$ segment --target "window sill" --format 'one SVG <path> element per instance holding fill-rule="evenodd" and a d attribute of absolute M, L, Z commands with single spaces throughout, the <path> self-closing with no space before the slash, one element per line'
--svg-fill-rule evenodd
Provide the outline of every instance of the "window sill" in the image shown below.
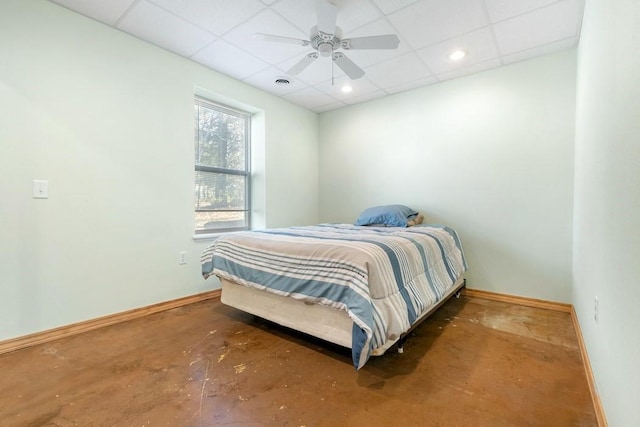
<path fill-rule="evenodd" d="M 226 233 L 220 232 L 218 233 L 197 234 L 193 235 L 193 239 L 194 241 L 198 241 L 215 240 L 222 235 Z"/>
<path fill-rule="evenodd" d="M 214 240 L 221 236 L 225 234 L 246 231 L 251 230 L 247 228 L 236 228 L 234 229 L 221 229 L 217 231 L 213 231 L 206 233 L 195 234 L 192 236 L 194 241 L 207 240 Z"/>

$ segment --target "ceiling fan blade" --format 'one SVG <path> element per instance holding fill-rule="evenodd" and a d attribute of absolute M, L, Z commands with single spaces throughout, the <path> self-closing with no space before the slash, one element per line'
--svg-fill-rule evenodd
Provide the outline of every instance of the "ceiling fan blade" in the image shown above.
<path fill-rule="evenodd" d="M 333 60 L 340 69 L 345 72 L 346 75 L 353 80 L 359 79 L 364 76 L 365 72 L 341 52 L 336 52 L 333 56 Z"/>
<path fill-rule="evenodd" d="M 398 46 L 400 41 L 397 35 L 393 34 L 389 34 L 385 35 L 380 35 L 343 39 L 341 43 L 342 47 L 347 50 L 354 49 L 396 49 Z"/>
<path fill-rule="evenodd" d="M 287 71 L 287 75 L 292 75 L 294 76 L 299 74 L 318 58 L 318 52 L 314 52 L 309 54 L 304 57 Z"/>
<path fill-rule="evenodd" d="M 334 34 L 335 32 L 337 16 L 337 7 L 328 0 L 316 0 L 316 6 L 318 21 L 318 26 L 317 24 L 318 31 L 329 34 Z"/>
<path fill-rule="evenodd" d="M 270 42 L 284 43 L 301 45 L 302 46 L 306 46 L 310 44 L 309 40 L 305 40 L 287 37 L 275 35 L 260 33 L 255 33 L 254 38 Z"/>

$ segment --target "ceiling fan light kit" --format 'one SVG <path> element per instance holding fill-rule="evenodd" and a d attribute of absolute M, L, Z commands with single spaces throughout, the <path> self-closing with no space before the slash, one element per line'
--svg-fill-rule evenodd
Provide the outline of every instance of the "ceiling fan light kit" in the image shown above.
<path fill-rule="evenodd" d="M 344 54 L 337 50 L 376 49 L 396 49 L 400 41 L 396 34 L 392 34 L 369 36 L 346 39 L 342 39 L 342 30 L 336 26 L 337 16 L 337 7 L 328 0 L 316 0 L 318 24 L 310 29 L 310 40 L 304 40 L 269 34 L 258 33 L 254 36 L 269 42 L 296 44 L 303 46 L 310 46 L 315 50 L 305 56 L 288 70 L 286 74 L 295 76 L 301 73 L 319 57 L 331 57 L 333 62 L 352 80 L 358 79 L 365 75 L 364 71 Z"/>

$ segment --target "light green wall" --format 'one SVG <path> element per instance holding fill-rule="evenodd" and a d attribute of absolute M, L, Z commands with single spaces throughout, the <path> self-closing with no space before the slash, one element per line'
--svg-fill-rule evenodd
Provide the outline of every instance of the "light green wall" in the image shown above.
<path fill-rule="evenodd" d="M 0 5 L 0 179 L 0 340 L 212 289 L 217 283 L 200 279 L 198 257 L 207 243 L 192 241 L 192 98 L 195 90 L 255 112 L 256 129 L 254 205 L 258 226 L 275 227 L 329 221 L 351 222 L 368 205 L 404 202 L 426 213 L 428 221 L 451 224 L 461 232 L 470 264 L 469 283 L 472 288 L 574 303 L 610 425 L 621 427 L 640 419 L 637 388 L 640 372 L 634 357 L 640 348 L 639 284 L 640 218 L 640 104 L 639 55 L 629 55 L 640 43 L 640 6 L 635 0 L 588 1 L 577 62 L 577 100 L 575 51 L 571 50 L 452 81 L 317 115 L 42 0 L 4 0 Z M 37 201 L 30 196 L 32 179 L 49 179 L 50 199 Z M 600 322 L 593 320 L 593 296 L 599 297 Z M 176 264 L 179 250 L 189 251 L 187 266 Z"/>
<path fill-rule="evenodd" d="M 602 1 L 588 0 L 586 6 L 578 55 L 578 76 L 576 128 L 573 301 L 585 341 L 599 392 L 609 423 L 612 427 L 638 425 L 640 418 L 640 365 L 636 359 L 640 350 L 640 224 L 640 57 L 636 52 L 640 42 L 640 3 L 636 0 L 620 0 Z M 594 317 L 594 297 L 598 298 L 599 314 L 597 323 Z"/>
<path fill-rule="evenodd" d="M 306 110 L 43 0 L 3 0 L 0 4 L 0 179 L 0 340 L 206 291 L 218 286 L 215 280 L 201 279 L 198 259 L 207 242 L 193 241 L 193 92 L 204 91 L 220 100 L 233 102 L 256 112 L 256 144 L 253 154 L 256 178 L 254 203 L 257 225 L 271 227 L 318 222 L 317 114 Z M 48 179 L 50 196 L 47 200 L 32 199 L 32 179 Z M 188 251 L 188 265 L 178 266 L 178 251 Z"/>
<path fill-rule="evenodd" d="M 353 222 L 361 210 L 372 205 L 401 203 L 425 213 L 428 222 L 444 223 L 458 229 L 471 267 L 468 273 L 469 287 L 504 293 L 564 302 L 570 302 L 574 116 L 575 106 L 575 49 L 560 53 L 322 114 L 320 118 L 320 220 Z"/>

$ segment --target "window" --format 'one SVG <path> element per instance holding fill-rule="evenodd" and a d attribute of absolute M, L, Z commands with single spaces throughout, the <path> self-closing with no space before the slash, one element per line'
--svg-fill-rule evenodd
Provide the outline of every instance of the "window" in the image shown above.
<path fill-rule="evenodd" d="M 202 234 L 249 229 L 250 221 L 250 170 L 249 166 L 250 126 L 250 114 L 217 104 L 196 96 L 195 104 L 195 212 L 196 234 Z"/>

